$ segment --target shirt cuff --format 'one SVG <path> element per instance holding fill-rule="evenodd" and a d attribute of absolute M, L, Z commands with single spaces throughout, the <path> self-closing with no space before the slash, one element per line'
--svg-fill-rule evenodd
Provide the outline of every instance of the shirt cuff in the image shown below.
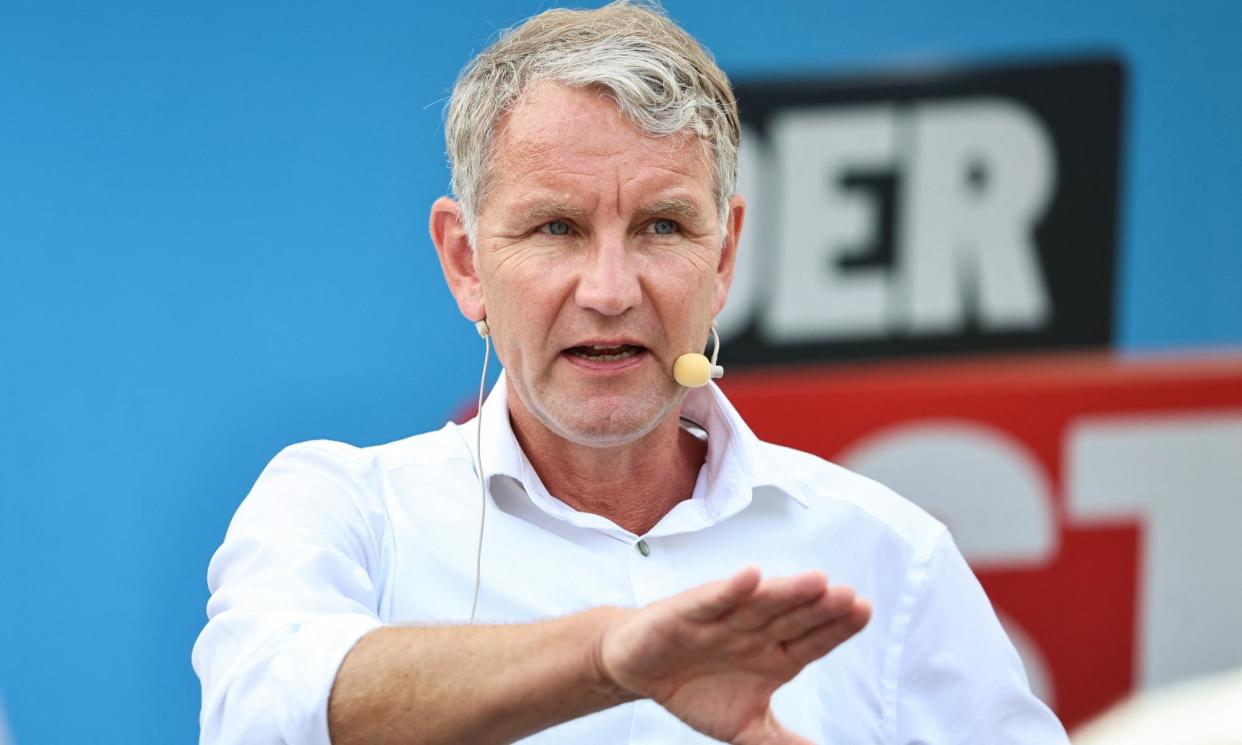
<path fill-rule="evenodd" d="M 340 666 L 345 657 L 362 636 L 384 624 L 373 616 L 359 613 L 327 616 L 302 625 L 292 632 L 292 637 L 278 656 L 272 660 L 273 673 L 281 689 L 287 692 L 283 709 L 277 713 L 277 720 L 283 740 L 290 745 L 330 745 L 327 711 L 329 696 Z"/>

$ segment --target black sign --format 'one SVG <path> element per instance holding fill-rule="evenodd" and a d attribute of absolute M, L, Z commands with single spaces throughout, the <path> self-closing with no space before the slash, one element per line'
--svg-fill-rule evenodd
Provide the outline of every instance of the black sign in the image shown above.
<path fill-rule="evenodd" d="M 719 322 L 730 365 L 1108 346 L 1112 339 L 1124 69 L 1115 58 L 1094 58 L 999 67 L 938 70 L 919 74 L 855 79 L 740 81 L 736 85 L 744 131 L 738 190 L 750 204 L 733 291 Z"/>

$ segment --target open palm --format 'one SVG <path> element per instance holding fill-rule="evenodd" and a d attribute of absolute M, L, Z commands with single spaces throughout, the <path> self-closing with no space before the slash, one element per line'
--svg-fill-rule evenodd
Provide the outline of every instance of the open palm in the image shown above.
<path fill-rule="evenodd" d="M 822 574 L 810 573 L 762 581 L 758 570 L 750 568 L 726 580 L 704 585 L 650 606 L 618 616 L 600 639 L 600 665 L 606 677 L 632 694 L 653 699 L 695 729 L 714 738 L 739 745 L 810 745 L 808 741 L 784 728 L 772 717 L 769 706 L 771 694 L 810 662 L 821 657 L 862 629 L 870 617 L 870 606 L 846 586 L 830 587 Z"/>

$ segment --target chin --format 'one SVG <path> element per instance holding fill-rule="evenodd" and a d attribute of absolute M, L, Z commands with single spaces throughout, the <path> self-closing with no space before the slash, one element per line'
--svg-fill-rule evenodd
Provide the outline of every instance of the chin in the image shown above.
<path fill-rule="evenodd" d="M 652 432 L 677 406 L 682 398 L 682 394 L 662 401 L 650 399 L 634 402 L 625 401 L 612 404 L 600 402 L 600 406 L 585 406 L 561 405 L 537 410 L 536 415 L 548 428 L 558 435 L 577 444 L 593 447 L 612 447 L 625 445 L 638 440 Z"/>

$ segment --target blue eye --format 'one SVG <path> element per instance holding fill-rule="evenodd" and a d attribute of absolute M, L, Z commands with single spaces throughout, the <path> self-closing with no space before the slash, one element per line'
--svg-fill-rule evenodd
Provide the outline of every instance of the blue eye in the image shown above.
<path fill-rule="evenodd" d="M 653 232 L 659 235 L 670 235 L 675 234 L 678 230 L 678 224 L 672 220 L 666 219 L 656 219 L 651 226 Z"/>
<path fill-rule="evenodd" d="M 542 225 L 541 230 L 555 236 L 563 236 L 568 235 L 571 231 L 570 225 L 565 220 L 555 220 Z"/>

